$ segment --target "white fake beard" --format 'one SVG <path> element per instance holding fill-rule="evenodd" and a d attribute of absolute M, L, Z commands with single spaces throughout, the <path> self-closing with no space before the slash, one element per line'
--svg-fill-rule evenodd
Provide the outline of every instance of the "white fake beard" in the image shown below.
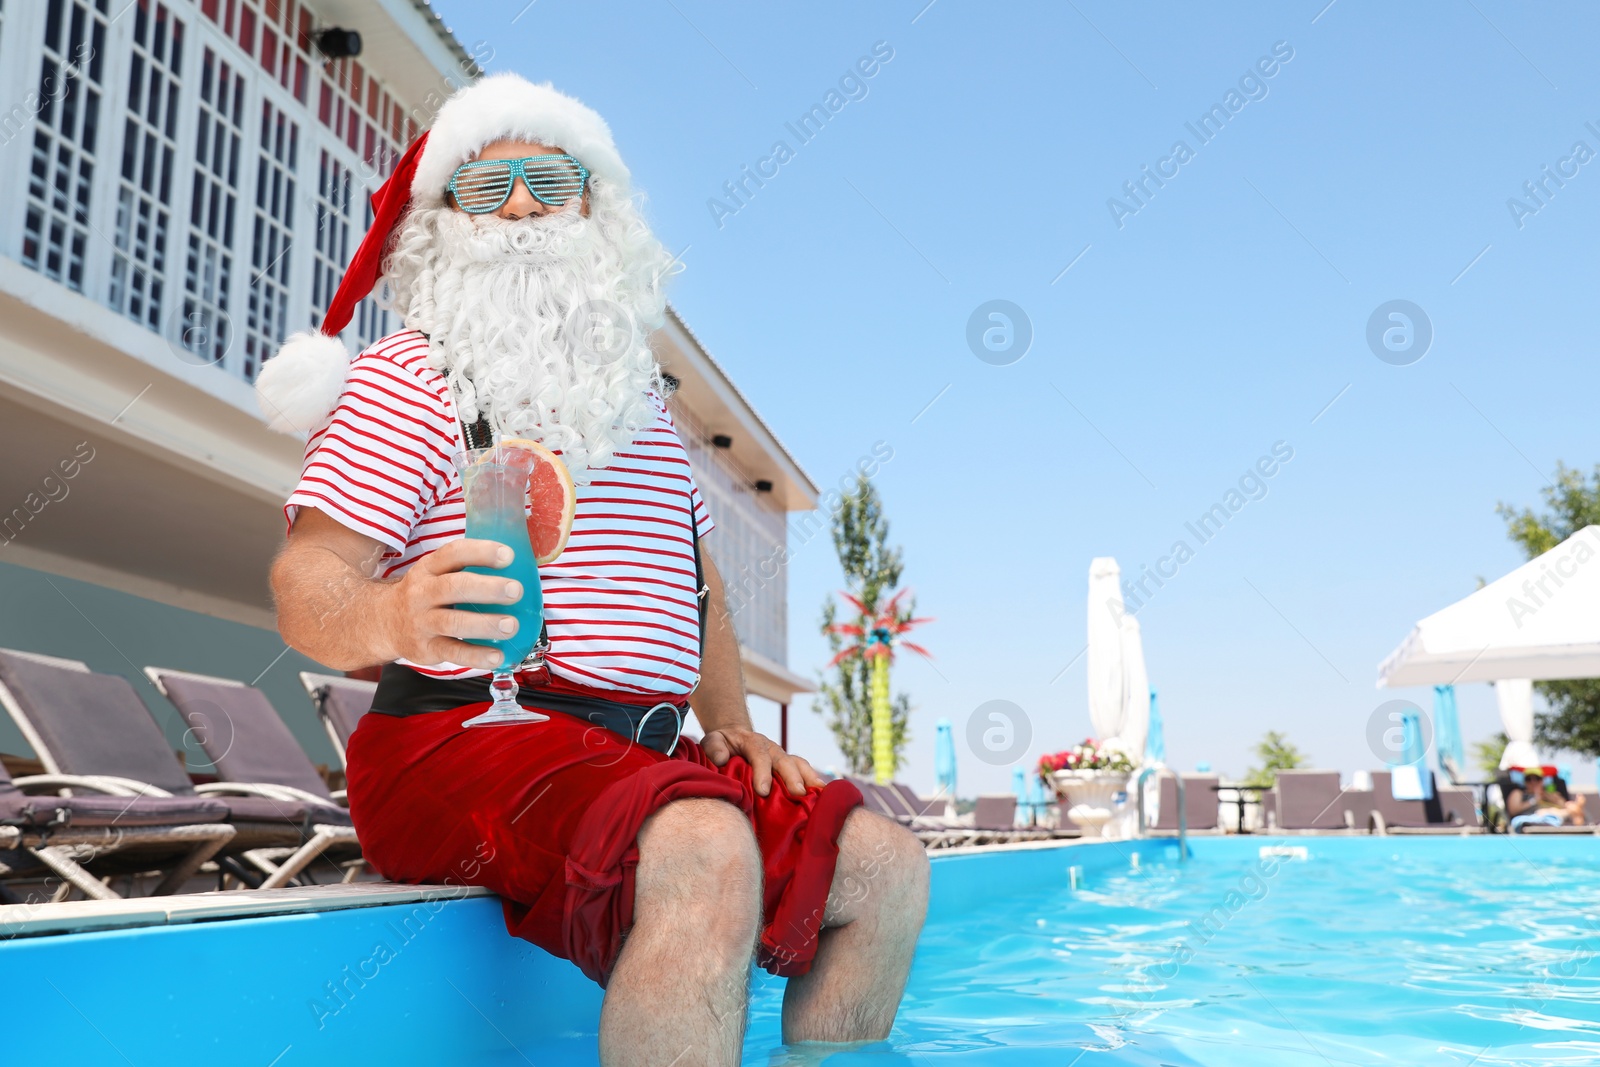
<path fill-rule="evenodd" d="M 658 367 L 648 337 L 663 321 L 665 301 L 661 286 L 672 262 L 628 200 L 591 185 L 591 216 L 583 217 L 575 200 L 553 214 L 507 222 L 492 215 L 472 216 L 449 207 L 415 208 L 407 214 L 384 270 L 391 305 L 406 325 L 430 336 L 429 363 L 447 377 L 461 419 L 470 425 L 484 415 L 502 437 L 528 437 L 560 452 L 576 484 L 586 484 L 657 417 L 646 391 L 659 387 Z"/>

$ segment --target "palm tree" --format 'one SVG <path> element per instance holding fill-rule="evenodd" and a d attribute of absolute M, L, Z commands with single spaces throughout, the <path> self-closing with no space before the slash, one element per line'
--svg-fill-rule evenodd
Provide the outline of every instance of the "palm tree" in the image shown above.
<path fill-rule="evenodd" d="M 827 628 L 829 632 L 858 639 L 843 649 L 829 663 L 830 668 L 859 655 L 869 667 L 874 777 L 879 784 L 891 781 L 895 767 L 889 673 L 896 647 L 904 647 L 931 660 L 931 655 L 920 646 L 900 638 L 913 627 L 933 620 L 927 617 L 913 618 L 909 610 L 902 613 L 899 602 L 908 590 L 901 590 L 890 597 L 874 615 L 863 601 L 850 593 L 841 591 L 841 595 L 856 611 L 862 622 L 833 624 Z"/>

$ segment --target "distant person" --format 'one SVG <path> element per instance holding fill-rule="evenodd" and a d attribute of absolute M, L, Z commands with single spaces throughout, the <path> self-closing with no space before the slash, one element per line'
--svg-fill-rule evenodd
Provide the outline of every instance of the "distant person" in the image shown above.
<path fill-rule="evenodd" d="M 573 962 L 607 990 L 598 1025 L 602 1064 L 728 1064 L 740 1057 L 752 960 L 788 980 L 782 1014 L 785 1041 L 860 1041 L 886 1038 L 901 999 L 927 900 L 928 866 L 920 842 L 893 822 L 864 810 L 855 784 L 829 780 L 752 728 L 723 579 L 697 546 L 712 525 L 664 398 L 669 389 L 648 340 L 666 312 L 662 283 L 673 265 L 629 197 L 629 175 L 599 114 L 553 89 L 501 72 L 456 92 L 374 199 L 375 220 L 316 336 L 299 335 L 264 367 L 258 388 L 276 425 L 310 432 L 302 479 L 288 502 L 289 538 L 272 571 L 280 629 L 289 645 L 338 670 L 383 664 L 373 706 L 348 743 L 348 804 L 366 856 L 395 881 L 483 884 L 502 896 L 509 931 Z M 571 539 L 561 560 L 541 567 L 550 647 L 541 662 L 520 664 L 520 697 L 549 721 L 471 729 L 461 722 L 484 707 L 501 652 L 481 643 L 515 632 L 515 617 L 458 608 L 516 603 L 523 588 L 491 573 L 511 562 L 512 550 L 491 540 L 467 539 L 456 453 L 488 436 L 534 438 L 560 453 L 578 487 Z M 404 327 L 349 359 L 336 335 L 382 275 Z M 691 705 L 705 734 L 698 742 L 679 735 Z"/>
<path fill-rule="evenodd" d="M 1514 831 L 1527 824 L 1556 825 L 1587 825 L 1584 796 L 1568 799 L 1559 789 L 1555 780 L 1546 780 L 1539 770 L 1524 771 L 1522 785 L 1511 790 L 1506 797 L 1507 813 Z"/>

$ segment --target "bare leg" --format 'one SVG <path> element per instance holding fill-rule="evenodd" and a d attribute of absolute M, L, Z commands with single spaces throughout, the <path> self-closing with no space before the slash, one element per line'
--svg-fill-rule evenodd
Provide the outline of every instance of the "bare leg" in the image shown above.
<path fill-rule="evenodd" d="M 605 1067 L 632 1067 L 649 1064 L 659 1067 L 721 1067 L 738 1064 L 744 1035 L 750 968 L 761 919 L 761 861 L 749 822 L 738 808 L 719 800 L 675 800 L 646 820 L 639 835 L 640 859 L 635 881 L 635 920 L 609 982 L 600 1020 L 600 1055 Z"/>
<path fill-rule="evenodd" d="M 903 993 L 926 908 L 928 888 L 928 861 L 921 845 L 913 835 L 884 817 L 857 808 L 848 818 L 840 837 L 840 854 L 819 939 L 819 947 L 810 973 L 788 981 L 783 1008 L 784 1042 L 859 1042 L 887 1038 Z"/>

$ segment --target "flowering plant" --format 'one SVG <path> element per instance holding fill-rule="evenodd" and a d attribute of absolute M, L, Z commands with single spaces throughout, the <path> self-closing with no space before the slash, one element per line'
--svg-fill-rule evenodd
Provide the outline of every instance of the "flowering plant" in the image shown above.
<path fill-rule="evenodd" d="M 1102 748 L 1094 739 L 1085 739 L 1080 745 L 1064 751 L 1041 756 L 1038 766 L 1038 775 L 1048 784 L 1052 776 L 1057 771 L 1093 771 L 1097 770 L 1130 771 L 1134 769 L 1131 761 L 1123 752 Z"/>

